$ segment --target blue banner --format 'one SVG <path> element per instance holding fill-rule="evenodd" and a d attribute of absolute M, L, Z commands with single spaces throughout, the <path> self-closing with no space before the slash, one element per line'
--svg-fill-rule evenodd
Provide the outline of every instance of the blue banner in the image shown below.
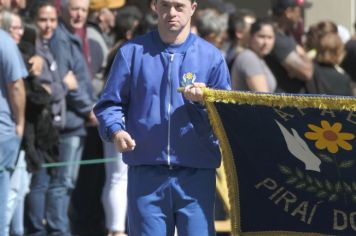
<path fill-rule="evenodd" d="M 226 171 L 231 209 L 232 230 L 235 235 L 356 235 L 356 114 L 355 110 L 356 100 L 350 97 L 310 96 L 260 94 L 211 90 L 207 89 L 204 93 L 210 119 L 221 144 L 224 166 Z"/>

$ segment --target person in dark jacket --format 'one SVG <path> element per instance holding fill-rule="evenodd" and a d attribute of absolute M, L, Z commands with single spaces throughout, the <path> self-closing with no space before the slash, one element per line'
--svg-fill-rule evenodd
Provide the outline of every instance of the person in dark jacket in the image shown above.
<path fill-rule="evenodd" d="M 56 180 L 57 174 L 55 168 L 49 169 L 39 168 L 41 164 L 57 161 L 59 160 L 59 130 L 65 127 L 66 119 L 66 102 L 65 97 L 69 91 L 75 91 L 77 88 L 77 83 L 72 71 L 68 72 L 63 79 L 59 76 L 58 66 L 49 47 L 49 42 L 58 24 L 56 9 L 50 2 L 39 2 L 36 6 L 35 20 L 38 31 L 38 36 L 34 41 L 36 48 L 36 53 L 40 55 L 44 60 L 42 72 L 36 79 L 45 89 L 41 92 L 40 88 L 34 87 L 30 90 L 33 98 L 44 98 L 39 100 L 47 102 L 44 104 L 33 104 L 29 112 L 30 117 L 43 117 L 30 127 L 35 127 L 44 126 L 44 129 L 35 138 L 36 142 L 52 147 L 52 143 L 56 145 L 56 149 L 52 152 L 46 152 L 38 151 L 33 153 L 35 162 L 31 163 L 32 175 L 30 189 L 27 199 L 26 223 L 27 235 L 45 235 L 56 230 L 54 222 L 47 218 L 47 215 L 51 215 L 51 208 L 46 207 L 50 205 L 50 200 L 46 195 L 50 193 L 49 188 L 51 182 Z M 47 99 L 45 96 L 45 91 L 47 94 Z"/>
<path fill-rule="evenodd" d="M 87 17 L 89 5 L 89 0 L 69 0 L 67 5 L 62 5 L 62 16 L 58 26 L 49 41 L 49 46 L 57 63 L 60 76 L 63 79 L 71 70 L 77 81 L 78 85 L 78 90 L 68 92 L 66 96 L 66 124 L 60 131 L 59 160 L 63 162 L 69 162 L 69 165 L 57 169 L 54 181 L 51 182 L 48 195 L 51 212 L 47 215 L 53 226 L 53 232 L 64 236 L 71 235 L 71 231 L 69 226 L 68 211 L 71 195 L 75 187 L 79 169 L 78 162 L 81 158 L 83 151 L 85 139 L 87 132 L 85 126 L 86 123 L 94 124 L 96 120 L 92 110 L 96 99 L 91 81 L 90 71 L 84 56 L 82 44 L 80 38 L 76 36 L 75 31 L 83 28 Z"/>

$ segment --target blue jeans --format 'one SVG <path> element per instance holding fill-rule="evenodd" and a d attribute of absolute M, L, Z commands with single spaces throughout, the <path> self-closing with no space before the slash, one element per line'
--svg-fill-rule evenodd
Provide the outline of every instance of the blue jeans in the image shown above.
<path fill-rule="evenodd" d="M 7 203 L 7 218 L 8 222 L 7 231 L 10 231 L 12 236 L 19 236 L 24 235 L 24 221 L 23 223 L 24 215 L 24 205 L 25 197 L 28 192 L 29 188 L 30 175 L 26 169 L 25 152 L 22 150 L 20 153 L 16 164 L 16 168 L 12 174 L 10 180 L 10 190 Z"/>
<path fill-rule="evenodd" d="M 69 235 L 70 235 L 68 223 L 66 207 L 68 206 L 63 205 L 67 203 L 62 200 L 68 201 L 68 194 L 67 194 L 72 187 L 73 183 L 69 185 L 68 180 L 64 180 L 68 177 L 68 167 L 62 167 L 54 169 L 51 174 L 49 169 L 43 168 L 33 173 L 31 181 L 30 190 L 27 199 L 26 226 L 27 231 L 26 236 Z M 74 138 L 72 145 L 77 146 L 78 140 Z M 58 195 L 53 195 L 54 194 L 62 193 L 65 192 L 63 199 Z M 45 218 L 48 224 L 46 225 L 42 223 Z M 44 157 L 39 157 L 43 163 L 44 161 Z M 71 150 L 67 148 L 62 150 Z M 76 148 L 72 149 L 76 151 Z M 64 161 L 62 158 L 60 161 Z M 59 208 L 63 206 L 63 209 Z M 59 205 L 52 205 L 57 204 Z"/>
<path fill-rule="evenodd" d="M 7 213 L 6 214 L 7 203 L 10 185 L 10 176 L 12 171 L 13 171 L 20 146 L 20 138 L 16 136 L 12 136 L 5 140 L 3 138 L 0 142 L 0 169 L 1 167 L 0 174 L 0 236 L 6 236 L 6 229 L 7 221 L 6 217 Z"/>
<path fill-rule="evenodd" d="M 159 236 L 174 235 L 174 229 L 177 228 L 178 235 L 191 236 L 211 236 L 215 235 L 214 222 L 215 185 L 215 169 L 201 169 L 181 167 L 175 167 L 171 169 L 166 166 L 129 166 L 128 175 L 128 214 L 129 236 Z"/>
<path fill-rule="evenodd" d="M 71 137 L 61 137 L 59 147 L 59 162 L 67 162 L 70 164 L 63 167 L 56 168 L 56 170 L 51 179 L 47 195 L 47 211 L 46 215 L 47 221 L 47 227 L 49 230 L 50 235 L 55 235 L 66 236 L 71 235 L 68 217 L 68 211 L 71 194 L 76 184 L 79 169 L 79 165 L 73 163 L 81 160 L 84 144 L 84 137 L 75 136 Z"/>
<path fill-rule="evenodd" d="M 47 236 L 47 231 L 45 226 L 43 223 L 43 219 L 46 219 L 46 197 L 50 180 L 50 176 L 47 169 L 42 168 L 32 174 L 30 188 L 30 192 L 27 197 L 26 219 L 26 223 L 27 235 L 32 236 Z"/>

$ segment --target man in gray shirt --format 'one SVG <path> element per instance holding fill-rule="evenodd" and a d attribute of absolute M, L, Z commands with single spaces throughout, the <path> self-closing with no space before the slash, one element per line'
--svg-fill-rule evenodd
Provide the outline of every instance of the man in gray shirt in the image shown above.
<path fill-rule="evenodd" d="M 3 204 L 0 204 L 0 235 L 5 235 L 6 223 L 6 206 L 9 190 L 10 175 L 14 167 L 19 149 L 24 130 L 25 96 L 25 90 L 22 78 L 27 77 L 27 71 L 17 46 L 12 38 L 4 31 L 0 29 L 0 36 L 1 40 L 0 49 L 0 129 L 0 202 Z"/>

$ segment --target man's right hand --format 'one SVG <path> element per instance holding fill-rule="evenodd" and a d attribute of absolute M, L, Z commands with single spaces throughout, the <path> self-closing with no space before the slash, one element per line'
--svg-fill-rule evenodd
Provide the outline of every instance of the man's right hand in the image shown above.
<path fill-rule="evenodd" d="M 21 137 L 22 139 L 24 132 L 24 125 L 19 125 L 21 124 L 17 125 L 16 126 L 16 132 L 17 136 Z"/>
<path fill-rule="evenodd" d="M 122 153 L 125 152 L 133 151 L 136 145 L 135 140 L 131 138 L 130 134 L 123 130 L 120 130 L 113 135 L 113 142 L 115 145 L 118 151 Z"/>

